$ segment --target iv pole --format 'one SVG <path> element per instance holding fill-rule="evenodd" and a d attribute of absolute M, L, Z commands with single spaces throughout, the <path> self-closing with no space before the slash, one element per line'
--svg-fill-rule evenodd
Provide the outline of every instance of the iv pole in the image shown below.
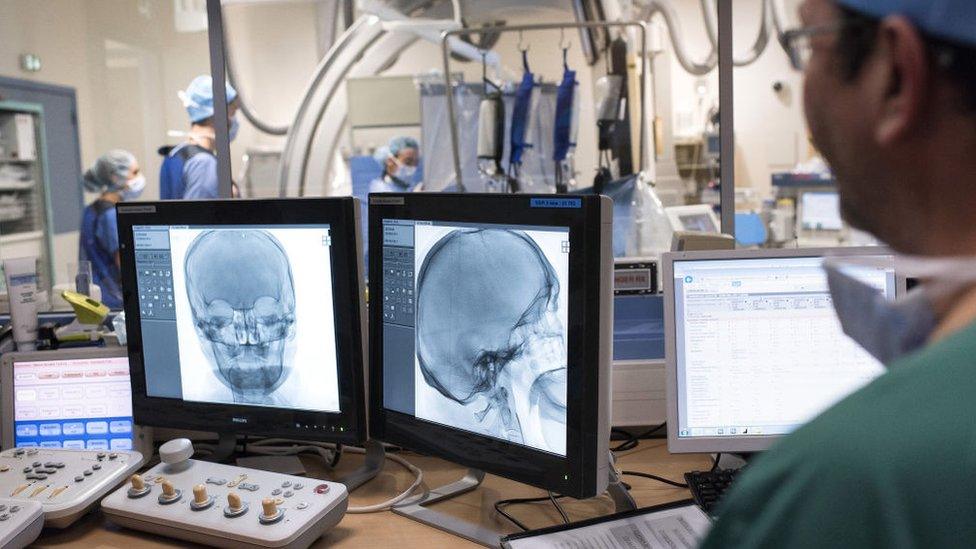
<path fill-rule="evenodd" d="M 518 25 L 493 27 L 489 31 L 495 33 L 554 30 L 604 28 L 638 28 L 641 34 L 640 57 L 642 65 L 640 87 L 640 144 L 639 173 L 644 171 L 647 153 L 646 136 L 646 114 L 645 110 L 647 71 L 646 62 L 647 40 L 647 24 L 640 21 L 622 21 L 620 22 L 584 22 Z M 453 90 L 450 80 L 450 60 L 448 42 L 450 37 L 484 33 L 486 29 L 472 28 L 450 30 L 441 33 L 441 45 L 444 73 L 446 81 L 446 96 L 456 182 L 459 192 L 464 192 L 465 188 L 462 179 L 462 171 Z"/>

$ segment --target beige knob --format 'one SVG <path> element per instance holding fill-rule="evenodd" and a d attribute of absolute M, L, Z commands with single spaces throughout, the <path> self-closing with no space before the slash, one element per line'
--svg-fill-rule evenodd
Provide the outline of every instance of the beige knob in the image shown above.
<path fill-rule="evenodd" d="M 173 497 L 176 493 L 175 488 L 172 483 L 168 481 L 165 481 L 161 484 L 163 495 L 167 497 Z"/>
<path fill-rule="evenodd" d="M 194 501 L 199 504 L 205 504 L 208 500 L 208 496 L 206 486 L 202 484 L 197 484 L 193 488 Z"/>
<path fill-rule="evenodd" d="M 277 514 L 277 505 L 274 499 L 270 498 L 266 498 L 262 500 L 263 514 L 268 517 L 271 517 Z"/>
<path fill-rule="evenodd" d="M 133 490 L 140 491 L 145 489 L 145 483 L 143 479 L 140 475 L 135 474 L 130 477 L 131 485 Z"/>
<path fill-rule="evenodd" d="M 238 511 L 242 506 L 242 501 L 239 495 L 234 492 L 230 492 L 227 496 L 228 506 L 231 511 Z"/>

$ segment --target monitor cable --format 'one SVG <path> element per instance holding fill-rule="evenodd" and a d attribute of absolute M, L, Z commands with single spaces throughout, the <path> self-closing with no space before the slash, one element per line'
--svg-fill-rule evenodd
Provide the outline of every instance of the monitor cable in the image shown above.
<path fill-rule="evenodd" d="M 665 428 L 668 423 L 664 422 L 653 427 L 648 430 L 638 434 L 627 434 L 628 439 L 616 446 L 611 448 L 611 452 L 620 452 L 632 450 L 639 445 L 639 441 L 652 435 Z M 625 433 L 627 432 L 617 429 L 613 429 L 611 430 L 619 433 Z"/>
<path fill-rule="evenodd" d="M 569 523 L 569 519 L 563 508 L 557 501 L 567 496 L 557 495 L 550 491 L 547 496 L 518 498 L 513 498 L 496 501 L 493 506 L 495 511 L 522 531 L 528 531 L 529 527 L 519 520 L 514 517 L 505 510 L 506 507 L 512 505 L 548 502 L 552 503 L 559 513 L 564 523 Z"/>
<path fill-rule="evenodd" d="M 250 443 L 249 451 L 254 454 L 265 455 L 292 455 L 309 452 L 318 454 L 329 464 L 338 463 L 338 459 L 342 452 L 361 454 L 365 454 L 366 450 L 362 448 L 351 446 L 340 447 L 334 444 L 283 439 L 265 439 Z M 399 455 L 387 453 L 385 458 L 398 464 L 412 473 L 415 478 L 412 484 L 404 491 L 392 498 L 376 504 L 361 506 L 349 506 L 345 513 L 354 514 L 372 513 L 386 511 L 411 496 L 423 482 L 423 471 Z"/>

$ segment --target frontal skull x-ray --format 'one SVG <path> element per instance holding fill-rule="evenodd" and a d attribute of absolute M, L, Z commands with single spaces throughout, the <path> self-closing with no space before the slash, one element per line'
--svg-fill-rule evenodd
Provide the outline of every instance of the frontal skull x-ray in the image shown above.
<path fill-rule="evenodd" d="M 279 229 L 239 228 L 175 229 L 171 231 L 182 393 L 185 400 L 338 411 L 338 395 L 328 227 Z"/>
<path fill-rule="evenodd" d="M 567 349 L 566 345 L 569 230 L 548 230 L 416 225 L 416 362 L 415 407 L 417 417 L 563 455 L 566 450 Z"/>

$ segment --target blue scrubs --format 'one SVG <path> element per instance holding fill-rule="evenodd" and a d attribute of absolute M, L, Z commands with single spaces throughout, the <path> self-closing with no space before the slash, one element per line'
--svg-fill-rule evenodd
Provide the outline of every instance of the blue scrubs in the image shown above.
<path fill-rule="evenodd" d="M 184 199 L 218 199 L 218 191 L 217 158 L 211 154 L 196 154 L 186 161 L 184 168 L 184 178 L 185 186 Z"/>
<path fill-rule="evenodd" d="M 417 183 L 409 183 L 389 175 L 385 175 L 375 179 L 369 184 L 369 193 L 411 192 Z"/>
<path fill-rule="evenodd" d="M 79 260 L 91 261 L 93 282 L 101 288 L 103 303 L 115 311 L 122 308 L 121 274 L 116 259 L 119 248 L 116 208 L 113 202 L 99 199 L 84 209 L 82 220 L 79 245 Z"/>

